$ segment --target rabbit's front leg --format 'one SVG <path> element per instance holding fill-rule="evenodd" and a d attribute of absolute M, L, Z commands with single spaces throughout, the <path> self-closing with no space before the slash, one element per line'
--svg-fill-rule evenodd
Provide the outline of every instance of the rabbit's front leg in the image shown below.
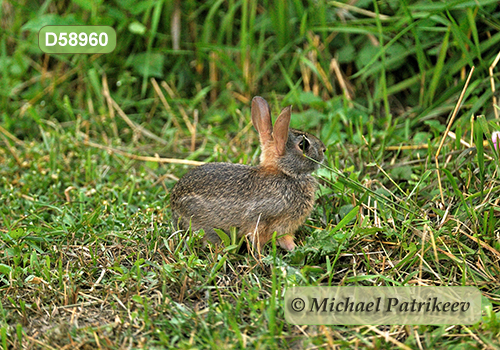
<path fill-rule="evenodd" d="M 294 236 L 290 235 L 285 235 L 281 237 L 279 237 L 277 241 L 280 247 L 288 251 L 292 251 L 296 246 L 294 242 Z"/>

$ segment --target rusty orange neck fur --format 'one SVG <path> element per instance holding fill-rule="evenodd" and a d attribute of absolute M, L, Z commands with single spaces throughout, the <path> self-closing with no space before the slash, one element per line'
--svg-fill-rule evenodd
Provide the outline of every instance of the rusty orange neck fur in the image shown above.
<path fill-rule="evenodd" d="M 262 152 L 260 158 L 260 167 L 264 169 L 267 172 L 274 174 L 280 172 L 277 161 L 279 157 L 278 153 L 273 141 L 271 141 L 262 147 Z"/>

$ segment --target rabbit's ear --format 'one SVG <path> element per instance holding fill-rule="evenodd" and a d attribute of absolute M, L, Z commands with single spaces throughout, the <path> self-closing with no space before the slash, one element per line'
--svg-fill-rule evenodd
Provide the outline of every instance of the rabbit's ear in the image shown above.
<path fill-rule="evenodd" d="M 272 123 L 269 105 L 266 100 L 259 96 L 255 96 L 252 100 L 251 110 L 251 114 L 252 122 L 259 134 L 260 141 L 262 145 L 265 145 L 272 141 Z"/>
<path fill-rule="evenodd" d="M 273 137 L 275 142 L 276 149 L 279 156 L 284 156 L 286 149 L 286 145 L 288 137 L 289 126 L 291 117 L 291 105 L 283 109 L 277 119 L 274 125 Z"/>

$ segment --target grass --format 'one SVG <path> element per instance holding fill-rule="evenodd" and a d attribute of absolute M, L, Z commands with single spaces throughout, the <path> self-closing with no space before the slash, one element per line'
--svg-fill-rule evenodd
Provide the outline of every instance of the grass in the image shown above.
<path fill-rule="evenodd" d="M 0 348 L 14 348 L 260 348 L 499 348 L 500 265 L 498 153 L 491 144 L 491 133 L 500 129 L 494 110 L 488 69 L 498 53 L 500 21 L 497 1 L 409 2 L 358 2 L 353 5 L 332 1 L 164 1 L 124 2 L 72 1 L 35 3 L 23 0 L 1 4 L 0 69 L 0 214 Z M 176 232 L 170 220 L 169 193 L 177 180 L 197 162 L 227 161 L 255 165 L 258 161 L 257 135 L 250 123 L 249 100 L 256 94 L 266 97 L 275 113 L 285 105 L 294 104 L 292 126 L 314 133 L 328 146 L 326 163 L 316 174 L 320 183 L 315 210 L 297 234 L 298 249 L 289 254 L 269 243 L 260 257 L 232 246 L 201 249 L 200 232 Z M 450 326 L 292 326 L 284 320 L 283 292 L 295 285 L 395 286 L 404 285 L 463 285 L 479 287 L 483 295 L 483 316 L 478 324 Z M 48 23 L 112 25 L 118 36 L 117 50 L 107 55 L 43 55 L 35 42 L 38 29 Z M 434 158 L 471 67 L 476 67 L 458 114 L 439 154 L 442 200 Z M 498 91 L 498 67 L 493 68 L 494 85 Z"/>

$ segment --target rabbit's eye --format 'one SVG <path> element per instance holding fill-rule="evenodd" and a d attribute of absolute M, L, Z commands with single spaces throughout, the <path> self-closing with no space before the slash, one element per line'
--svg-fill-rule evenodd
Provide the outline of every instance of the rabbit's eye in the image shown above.
<path fill-rule="evenodd" d="M 310 144 L 308 140 L 305 136 L 302 136 L 302 140 L 300 141 L 298 145 L 300 149 L 304 152 L 308 151 Z"/>

